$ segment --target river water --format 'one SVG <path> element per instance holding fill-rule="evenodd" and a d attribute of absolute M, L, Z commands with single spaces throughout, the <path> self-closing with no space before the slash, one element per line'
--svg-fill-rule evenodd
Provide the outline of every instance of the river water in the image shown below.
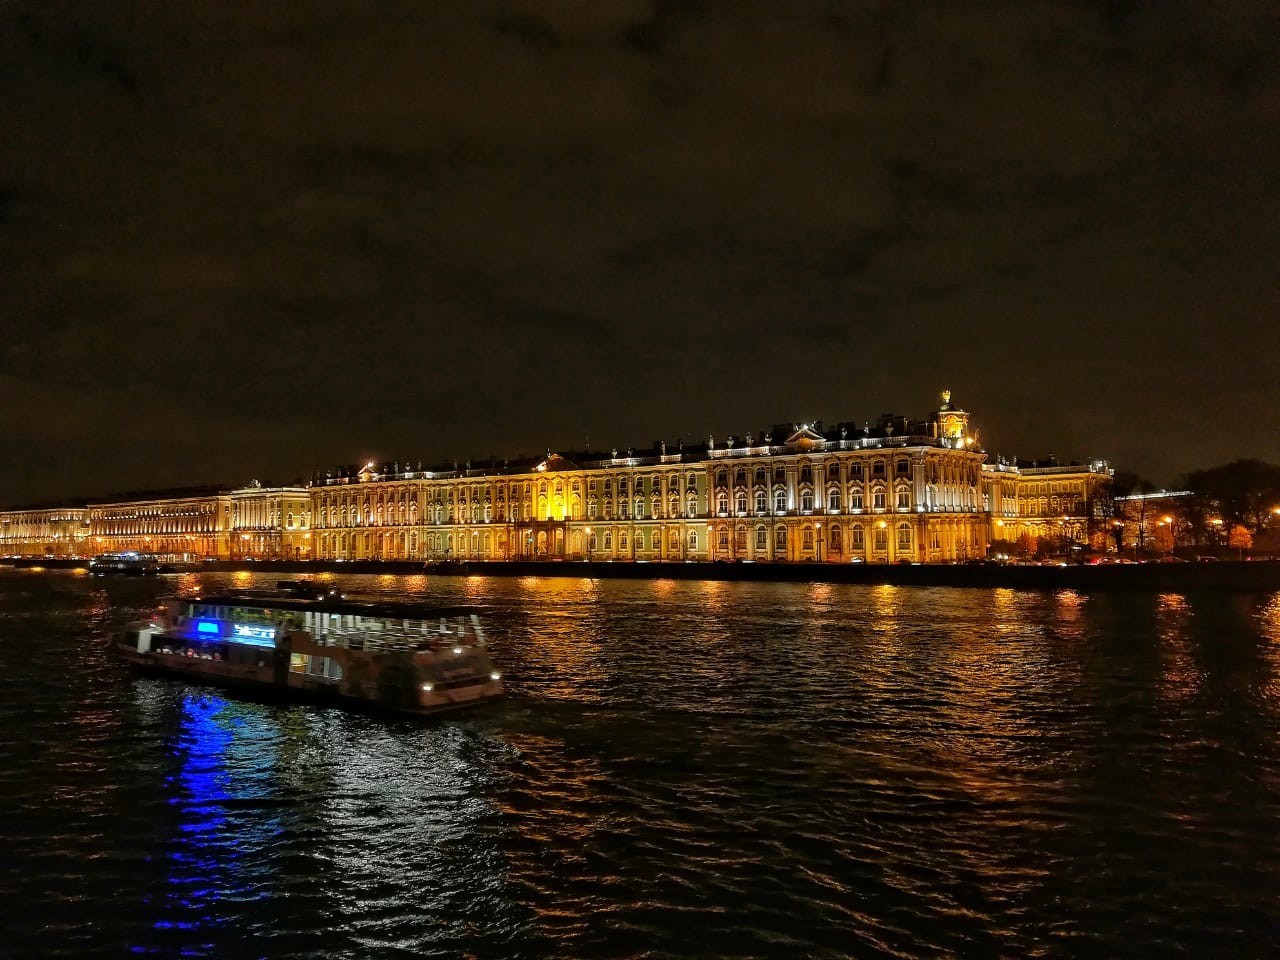
<path fill-rule="evenodd" d="M 481 605 L 511 700 L 456 719 L 420 722 L 307 706 L 244 701 L 209 687 L 139 676 L 107 656 L 106 638 L 166 594 L 200 585 L 271 585 L 246 574 L 96 581 L 76 572 L 0 571 L 0 956 L 387 957 L 1262 957 L 1280 948 L 1280 596 L 1156 595 L 832 585 L 397 577 L 336 577 L 348 591 Z"/>

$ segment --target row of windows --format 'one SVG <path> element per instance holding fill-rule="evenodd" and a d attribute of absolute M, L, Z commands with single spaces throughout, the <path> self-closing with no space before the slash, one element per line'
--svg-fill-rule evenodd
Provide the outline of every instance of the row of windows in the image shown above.
<path fill-rule="evenodd" d="M 911 550 L 913 534 L 910 524 L 902 523 L 896 528 L 896 543 L 899 550 Z M 828 532 L 827 549 L 833 553 L 842 553 L 844 548 L 844 536 L 841 527 L 833 527 Z M 888 543 L 888 529 L 876 527 L 872 531 L 873 550 L 886 550 Z M 853 528 L 850 534 L 850 548 L 856 552 L 865 549 L 865 533 L 861 526 Z M 801 532 L 801 549 L 807 551 L 815 550 L 816 534 L 814 528 L 805 526 Z M 760 526 L 755 529 L 754 547 L 760 551 L 767 550 L 769 545 L 769 535 L 766 527 Z M 784 526 L 774 529 L 774 550 L 786 551 L 788 543 L 788 531 Z M 734 544 L 737 552 L 744 552 L 747 548 L 748 533 L 746 529 L 738 529 L 734 535 Z M 723 553 L 729 550 L 730 535 L 728 529 L 721 528 L 718 537 L 718 547 Z"/>
<path fill-rule="evenodd" d="M 926 462 L 926 480 L 934 483 L 968 481 L 971 485 L 978 482 L 980 468 L 976 462 L 954 463 L 941 463 L 934 458 Z M 840 462 L 830 462 L 825 467 L 802 463 L 798 473 L 799 482 L 813 484 L 815 476 L 830 482 L 841 481 L 842 466 Z M 764 466 L 758 466 L 752 469 L 740 467 L 732 472 L 733 486 L 746 488 L 749 475 L 755 486 L 767 486 L 769 472 Z M 845 474 L 849 480 L 860 481 L 865 477 L 863 461 L 845 463 Z M 889 468 L 886 459 L 871 460 L 869 473 L 872 478 L 886 478 Z M 899 477 L 909 477 L 912 471 L 909 458 L 899 458 L 893 461 L 893 475 Z M 718 489 L 728 487 L 731 474 L 729 468 L 723 468 L 714 473 L 713 486 Z M 785 485 L 787 481 L 787 468 L 775 465 L 772 469 L 773 484 Z"/>

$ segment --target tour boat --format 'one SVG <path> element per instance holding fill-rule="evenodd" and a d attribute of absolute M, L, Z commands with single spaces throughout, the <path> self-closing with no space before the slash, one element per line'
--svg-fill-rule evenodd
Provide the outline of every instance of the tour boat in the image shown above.
<path fill-rule="evenodd" d="M 89 561 L 89 572 L 96 576 L 115 574 L 138 576 L 157 574 L 160 570 L 160 563 L 155 555 L 129 551 L 98 554 Z"/>
<path fill-rule="evenodd" d="M 165 601 L 154 620 L 131 624 L 117 643 L 117 652 L 131 664 L 196 680 L 421 715 L 434 714 L 473 706 L 503 697 L 501 680 L 488 655 L 484 631 L 477 610 L 469 607 L 436 608 L 401 602 L 359 602 L 311 585 L 283 584 L 277 592 L 247 591 L 175 598 Z"/>

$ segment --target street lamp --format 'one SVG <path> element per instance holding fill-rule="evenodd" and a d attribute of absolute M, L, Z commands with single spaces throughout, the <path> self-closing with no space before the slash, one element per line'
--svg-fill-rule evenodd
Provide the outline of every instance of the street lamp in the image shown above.
<path fill-rule="evenodd" d="M 587 561 L 590 563 L 592 551 L 592 528 L 588 526 L 585 528 L 586 544 L 586 553 Z"/>

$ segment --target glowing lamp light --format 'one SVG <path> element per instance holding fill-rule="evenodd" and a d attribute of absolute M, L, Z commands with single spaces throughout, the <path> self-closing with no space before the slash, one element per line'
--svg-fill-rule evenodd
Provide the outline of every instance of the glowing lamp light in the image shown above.
<path fill-rule="evenodd" d="M 461 646 L 455 646 L 453 649 L 453 653 L 456 655 L 460 655 L 463 651 Z"/>
<path fill-rule="evenodd" d="M 499 672 L 495 671 L 490 674 L 491 681 L 499 681 L 501 676 Z"/>
<path fill-rule="evenodd" d="M 423 683 L 421 686 L 422 691 L 428 693 L 433 690 L 433 683 Z"/>

